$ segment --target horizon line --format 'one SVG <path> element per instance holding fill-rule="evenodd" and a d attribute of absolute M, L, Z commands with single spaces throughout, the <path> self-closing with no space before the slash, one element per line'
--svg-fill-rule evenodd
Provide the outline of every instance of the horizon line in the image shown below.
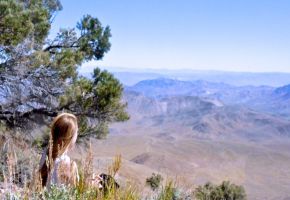
<path fill-rule="evenodd" d="M 259 74 L 290 74 L 290 71 L 239 71 L 229 70 L 209 69 L 199 69 L 181 68 L 177 69 L 167 68 L 159 67 L 161 68 L 152 68 L 148 67 L 140 68 L 127 67 L 121 66 L 110 66 L 102 65 L 104 66 L 98 65 L 100 66 L 94 66 L 97 67 L 102 68 L 108 70 L 112 69 L 113 70 L 122 70 L 120 71 L 114 71 L 117 72 L 125 72 L 127 69 L 128 71 L 127 72 L 138 72 L 151 71 L 151 72 L 163 70 L 170 71 L 182 71 L 201 72 L 213 72 L 232 73 L 240 73 Z M 86 66 L 81 66 L 80 69 L 83 68 L 89 67 L 93 69 L 94 65 L 88 65 Z M 87 70 L 89 71 L 84 71 L 84 73 L 87 73 L 92 71 Z"/>

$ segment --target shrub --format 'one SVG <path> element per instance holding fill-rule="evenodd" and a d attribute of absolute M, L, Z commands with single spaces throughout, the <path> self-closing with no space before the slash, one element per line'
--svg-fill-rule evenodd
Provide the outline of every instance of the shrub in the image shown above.
<path fill-rule="evenodd" d="M 153 191 L 157 190 L 159 188 L 161 183 L 163 179 L 161 175 L 159 174 L 157 174 L 153 173 L 152 176 L 146 179 L 146 185 L 150 186 Z"/>
<path fill-rule="evenodd" d="M 219 185 L 215 185 L 211 183 L 206 183 L 205 185 L 197 187 L 194 193 L 197 200 L 213 200 L 211 199 L 218 200 L 246 200 L 246 194 L 244 188 L 240 186 L 233 184 L 228 181 L 224 181 Z"/>

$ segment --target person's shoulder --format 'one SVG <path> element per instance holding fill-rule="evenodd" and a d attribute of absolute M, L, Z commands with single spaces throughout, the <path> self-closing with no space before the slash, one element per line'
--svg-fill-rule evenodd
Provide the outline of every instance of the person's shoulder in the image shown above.
<path fill-rule="evenodd" d="M 76 184 L 79 180 L 78 170 L 76 162 L 71 160 L 72 159 L 62 159 L 58 164 L 58 175 L 60 182 L 65 183 L 76 185 Z"/>
<path fill-rule="evenodd" d="M 65 158 L 64 157 L 61 159 L 57 159 L 55 163 L 55 169 L 59 177 L 60 176 L 70 176 L 71 172 L 71 162 L 69 157 Z"/>
<path fill-rule="evenodd" d="M 56 158 L 55 163 L 60 163 L 65 164 L 63 163 L 70 164 L 71 160 L 69 156 L 66 154 L 62 155 L 61 156 Z"/>
<path fill-rule="evenodd" d="M 71 159 L 68 155 L 63 155 L 65 156 L 62 156 L 56 160 L 56 164 L 60 167 L 59 168 L 69 169 L 69 171 L 72 171 L 77 170 L 77 166 L 76 162 Z"/>

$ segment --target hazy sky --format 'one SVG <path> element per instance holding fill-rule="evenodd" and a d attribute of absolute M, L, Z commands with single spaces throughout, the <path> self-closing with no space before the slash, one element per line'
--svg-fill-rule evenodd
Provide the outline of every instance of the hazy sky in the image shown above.
<path fill-rule="evenodd" d="M 89 66 L 101 66 L 135 68 L 141 69 L 145 68 L 192 69 L 262 72 L 276 71 L 283 72 L 290 72 L 290 0 L 162 0 L 61 0 L 64 8 L 57 16 L 53 25 L 52 35 L 61 27 L 74 27 L 84 14 L 90 14 L 99 18 L 103 25 L 107 25 L 111 27 L 113 37 L 111 39 L 112 46 L 110 51 L 100 62 L 85 64 Z"/>

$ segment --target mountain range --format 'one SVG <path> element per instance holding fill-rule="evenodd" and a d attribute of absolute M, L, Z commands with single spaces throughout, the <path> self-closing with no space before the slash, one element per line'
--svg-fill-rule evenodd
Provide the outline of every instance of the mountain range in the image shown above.
<path fill-rule="evenodd" d="M 165 97 L 186 96 L 199 97 L 208 101 L 215 102 L 215 104 L 222 106 L 242 106 L 256 111 L 278 116 L 280 117 L 289 118 L 290 114 L 290 85 L 286 85 L 281 87 L 261 86 L 235 86 L 223 83 L 214 83 L 202 80 L 194 81 L 183 81 L 170 79 L 160 78 L 161 79 L 145 80 L 141 81 L 135 85 L 126 87 L 126 91 L 133 91 L 141 94 L 149 98 L 157 99 L 161 99 Z"/>

